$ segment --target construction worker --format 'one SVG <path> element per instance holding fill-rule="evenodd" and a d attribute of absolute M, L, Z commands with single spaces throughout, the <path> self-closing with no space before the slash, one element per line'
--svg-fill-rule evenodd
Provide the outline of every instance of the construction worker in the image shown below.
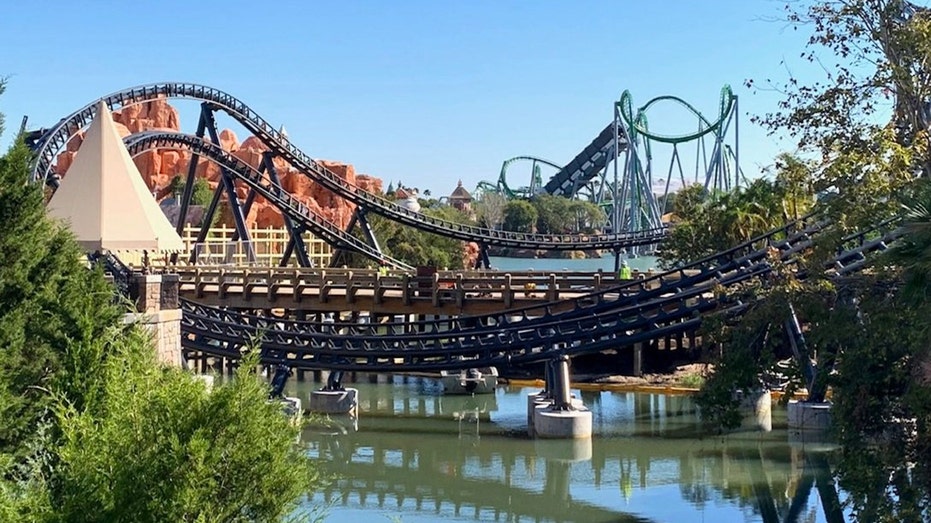
<path fill-rule="evenodd" d="M 626 260 L 622 261 L 618 276 L 622 280 L 628 280 L 632 279 L 632 272 Z"/>
<path fill-rule="evenodd" d="M 378 272 L 379 276 L 383 277 L 388 275 L 388 269 L 387 262 L 384 260 L 380 260 L 379 263 Z"/>

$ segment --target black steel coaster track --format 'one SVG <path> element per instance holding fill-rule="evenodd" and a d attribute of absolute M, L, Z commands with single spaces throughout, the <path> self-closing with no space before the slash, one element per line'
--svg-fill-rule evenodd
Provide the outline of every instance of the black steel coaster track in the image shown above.
<path fill-rule="evenodd" d="M 722 274 L 720 278 L 646 303 L 581 317 L 552 316 L 545 322 L 518 322 L 495 329 L 398 335 L 295 331 L 293 322 L 268 320 L 260 324 L 249 324 L 240 314 L 186 302 L 182 326 L 184 347 L 217 356 L 237 358 L 246 340 L 256 339 L 261 347 L 263 361 L 286 363 L 293 367 L 323 368 L 343 370 L 398 371 L 455 369 L 489 365 L 503 367 L 547 360 L 561 354 L 572 355 L 596 352 L 654 340 L 697 329 L 705 313 L 715 310 L 738 315 L 748 305 L 740 302 L 722 305 L 714 291 L 717 286 L 730 287 L 767 274 L 772 268 L 766 259 Z M 831 263 L 835 275 L 845 275 L 862 267 L 867 253 L 883 249 L 900 234 L 896 230 L 868 239 L 875 229 L 850 238 L 856 245 L 835 257 Z M 803 240 L 794 245 L 784 245 L 782 251 L 790 254 L 786 263 L 794 263 L 794 255 L 809 248 L 812 240 Z"/>
<path fill-rule="evenodd" d="M 478 328 L 495 329 L 518 322 L 524 325 L 534 322 L 548 322 L 554 315 L 564 319 L 579 316 L 586 316 L 648 302 L 662 296 L 678 293 L 681 289 L 694 287 L 720 278 L 722 274 L 751 265 L 765 258 L 771 248 L 776 248 L 784 258 L 793 255 L 798 251 L 791 246 L 810 240 L 810 236 L 820 231 L 823 223 L 813 222 L 807 225 L 797 222 L 769 232 L 739 246 L 673 270 L 642 280 L 632 280 L 624 284 L 577 298 L 572 301 L 573 309 L 556 311 L 556 306 L 565 302 L 549 303 L 505 311 L 461 318 L 412 322 L 391 322 L 374 325 L 339 321 L 322 323 L 318 321 L 290 320 L 299 330 L 332 332 L 334 328 L 355 334 L 364 334 L 378 328 L 392 334 L 411 330 L 422 333 L 455 332 L 463 330 L 474 331 Z M 238 313 L 241 318 L 254 318 L 256 322 L 269 321 L 268 317 Z M 776 239 L 783 235 L 788 235 L 783 239 Z M 792 232 L 798 226 L 801 230 Z"/>
<path fill-rule="evenodd" d="M 544 191 L 549 194 L 569 197 L 574 196 L 578 189 L 588 183 L 607 165 L 608 161 L 612 159 L 627 148 L 626 138 L 622 133 L 619 137 L 618 147 L 614 148 L 615 132 L 615 123 L 611 122 L 600 132 L 598 136 L 575 157 L 551 178 L 544 186 Z"/>
<path fill-rule="evenodd" d="M 273 154 L 282 158 L 306 176 L 338 195 L 369 211 L 406 225 L 439 235 L 490 246 L 539 250 L 611 250 L 658 243 L 666 233 L 664 228 L 631 233 L 550 235 L 508 232 L 456 223 L 413 212 L 344 180 L 300 150 L 244 103 L 223 91 L 202 85 L 186 83 L 157 83 L 119 91 L 101 98 L 112 110 L 165 97 L 194 99 L 204 102 L 210 109 L 223 111 L 241 124 L 263 142 Z M 49 180 L 55 155 L 64 148 L 70 138 L 90 123 L 96 111 L 96 101 L 62 120 L 37 141 L 37 158 L 33 173 L 34 181 Z"/>
<path fill-rule="evenodd" d="M 212 161 L 254 190 L 292 219 L 299 223 L 332 246 L 357 252 L 373 259 L 382 259 L 395 268 L 412 271 L 413 267 L 402 261 L 386 256 L 362 240 L 358 239 L 332 224 L 328 219 L 313 211 L 269 178 L 219 147 L 196 136 L 170 132 L 145 132 L 128 136 L 124 140 L 131 157 L 153 149 L 185 149 Z"/>

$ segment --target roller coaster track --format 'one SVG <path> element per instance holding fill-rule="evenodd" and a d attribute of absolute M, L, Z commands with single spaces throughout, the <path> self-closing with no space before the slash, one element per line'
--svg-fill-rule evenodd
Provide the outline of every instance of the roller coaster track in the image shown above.
<path fill-rule="evenodd" d="M 384 255 L 363 241 L 358 239 L 332 224 L 329 220 L 313 211 L 269 178 L 219 147 L 196 136 L 169 132 L 146 132 L 128 136 L 124 140 L 131 157 L 153 149 L 185 149 L 208 159 L 229 172 L 288 216 L 334 247 L 354 251 L 373 259 L 382 259 L 395 268 L 412 271 L 413 267 L 401 261 Z"/>
<path fill-rule="evenodd" d="M 590 315 L 602 309 L 617 309 L 622 306 L 636 304 L 674 293 L 683 288 L 702 284 L 717 278 L 722 274 L 763 260 L 769 247 L 779 248 L 787 243 L 803 240 L 821 231 L 825 222 L 807 223 L 812 217 L 806 217 L 802 220 L 787 224 L 729 249 L 665 272 L 643 279 L 631 280 L 623 284 L 590 294 L 573 300 L 574 310 L 559 312 L 561 318 Z M 379 327 L 388 327 L 400 332 L 405 328 L 423 332 L 447 332 L 474 329 L 476 324 L 491 326 L 508 324 L 517 321 L 529 322 L 556 314 L 553 303 L 543 303 L 517 308 L 502 312 L 436 321 L 405 322 L 394 324 L 381 323 Z M 360 325 L 356 323 L 327 323 L 327 330 L 346 328 L 355 333 L 359 333 Z M 297 321 L 305 329 L 318 329 L 319 323 Z M 256 321 L 268 320 L 263 317 L 255 316 Z M 851 236 L 852 240 L 861 236 Z"/>
<path fill-rule="evenodd" d="M 244 103 L 223 91 L 205 86 L 185 83 L 159 83 L 118 91 L 101 99 L 113 110 L 166 97 L 200 100 L 210 109 L 223 111 L 250 131 L 274 154 L 323 187 L 365 209 L 400 223 L 443 236 L 491 246 L 538 250 L 580 250 L 613 249 L 659 243 L 666 229 L 661 228 L 629 233 L 590 235 L 586 234 L 558 235 L 528 234 L 502 231 L 456 223 L 411 211 L 348 182 L 306 155 Z M 95 101 L 62 120 L 40 138 L 36 145 L 37 157 L 33 172 L 33 181 L 49 180 L 53 161 L 57 152 L 64 148 L 70 138 L 91 122 L 96 110 Z"/>
<path fill-rule="evenodd" d="M 283 362 L 295 367 L 324 368 L 345 370 L 398 371 L 456 369 L 490 365 L 502 368 L 550 359 L 559 354 L 574 355 L 628 346 L 694 330 L 702 323 L 702 315 L 715 310 L 734 315 L 743 312 L 749 304 L 737 302 L 722 303 L 717 296 L 718 287 L 731 287 L 768 274 L 772 268 L 766 257 L 777 248 L 781 257 L 792 264 L 797 254 L 810 248 L 813 242 L 807 234 L 799 234 L 758 251 L 742 265 L 731 270 L 716 270 L 712 279 L 648 301 L 630 304 L 619 300 L 610 307 L 604 307 L 607 302 L 586 308 L 587 314 L 569 313 L 553 314 L 536 319 L 510 322 L 484 327 L 412 334 L 372 331 L 372 326 L 319 326 L 309 329 L 306 323 L 254 317 L 184 301 L 182 322 L 183 346 L 213 355 L 237 358 L 246 340 L 255 339 L 261 344 L 263 361 L 270 363 Z M 843 275 L 861 268 L 869 252 L 882 250 L 899 235 L 898 229 L 887 232 L 876 229 L 851 236 L 846 240 L 856 245 L 837 255 L 830 264 L 835 274 Z"/>
<path fill-rule="evenodd" d="M 499 188 L 504 191 L 505 195 L 510 199 L 521 197 L 532 197 L 535 192 L 542 189 L 542 182 L 539 176 L 539 166 L 544 165 L 557 170 L 562 169 L 559 165 L 542 158 L 531 156 L 517 156 L 504 161 L 502 165 L 496 189 Z M 532 162 L 533 166 L 531 176 L 531 182 L 530 187 L 518 189 L 512 189 L 507 182 L 507 172 L 510 166 L 519 161 L 527 161 Z M 490 186 L 489 182 L 479 182 L 483 185 Z"/>
<path fill-rule="evenodd" d="M 578 189 L 591 181 L 606 166 L 608 161 L 627 148 L 626 138 L 622 134 L 618 140 L 619 147 L 614 148 L 615 134 L 615 124 L 612 122 L 607 125 L 601 133 L 571 161 L 563 167 L 548 181 L 544 187 L 545 192 L 549 194 L 570 197 L 574 195 Z"/>

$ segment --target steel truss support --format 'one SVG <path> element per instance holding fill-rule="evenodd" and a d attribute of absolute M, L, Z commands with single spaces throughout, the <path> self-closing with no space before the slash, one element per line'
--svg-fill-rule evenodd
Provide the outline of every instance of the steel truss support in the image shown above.
<path fill-rule="evenodd" d="M 196 170 L 200 157 L 197 153 L 192 153 L 191 159 L 189 163 L 187 175 L 185 179 L 185 185 L 180 204 L 180 211 L 176 228 L 176 232 L 180 235 L 182 235 L 193 193 Z M 198 122 L 197 130 L 195 134 L 198 138 L 203 138 L 206 128 L 206 122 L 204 114 L 208 111 L 206 103 L 202 103 L 200 116 Z"/>
<path fill-rule="evenodd" d="M 358 225 L 362 232 L 368 245 L 370 246 L 382 256 L 383 252 L 377 239 L 367 219 L 367 212 L 361 207 L 357 207 L 351 218 L 349 223 L 346 228 L 346 233 L 351 234 L 354 228 Z M 339 248 L 333 254 L 331 266 L 337 266 L 340 260 L 349 254 L 345 249 Z"/>
<path fill-rule="evenodd" d="M 482 268 L 487 269 L 491 269 L 490 260 L 488 252 L 488 246 L 483 243 L 479 243 L 479 252 L 475 262 L 474 269 L 480 269 Z"/>
<path fill-rule="evenodd" d="M 287 213 L 282 213 L 284 223 L 289 233 L 290 238 L 279 265 L 283 267 L 287 265 L 292 254 L 296 255 L 300 267 L 313 267 L 313 264 L 308 255 L 306 246 L 303 240 L 303 236 L 304 228 L 293 221 Z M 274 155 L 267 151 L 263 154 L 263 158 L 260 167 L 260 172 L 266 172 L 275 187 L 281 188 L 280 178 L 273 163 Z M 250 191 L 249 198 L 247 202 L 247 213 L 254 191 Z"/>
<path fill-rule="evenodd" d="M 204 217 L 195 245 L 203 243 L 209 231 L 209 225 L 213 220 L 219 206 L 221 195 L 225 192 L 229 203 L 236 231 L 234 238 L 245 243 L 248 262 L 255 262 L 256 258 L 250 235 L 245 223 L 245 215 L 235 189 L 234 176 L 226 169 L 221 167 L 221 181 L 216 190 L 207 212 Z M 219 134 L 214 116 L 213 110 L 208 103 L 202 103 L 201 110 L 196 136 L 203 138 L 205 130 L 214 144 L 220 144 Z M 182 231 L 187 212 L 193 192 L 193 188 L 199 155 L 192 154 L 179 216 L 178 231 Z M 196 263 L 196 250 L 191 253 L 190 263 Z"/>

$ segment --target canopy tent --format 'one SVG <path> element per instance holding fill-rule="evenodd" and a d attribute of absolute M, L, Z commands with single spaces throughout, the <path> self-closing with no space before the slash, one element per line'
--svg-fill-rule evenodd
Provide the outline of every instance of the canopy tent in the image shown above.
<path fill-rule="evenodd" d="M 110 111 L 101 99 L 97 107 L 96 115 L 88 130 L 73 162 L 47 206 L 48 215 L 66 221 L 82 246 L 86 251 L 109 250 L 115 251 L 124 250 L 179 251 L 184 248 L 184 244 L 160 208 L 144 182 L 136 166 L 130 157 L 115 126 Z"/>

